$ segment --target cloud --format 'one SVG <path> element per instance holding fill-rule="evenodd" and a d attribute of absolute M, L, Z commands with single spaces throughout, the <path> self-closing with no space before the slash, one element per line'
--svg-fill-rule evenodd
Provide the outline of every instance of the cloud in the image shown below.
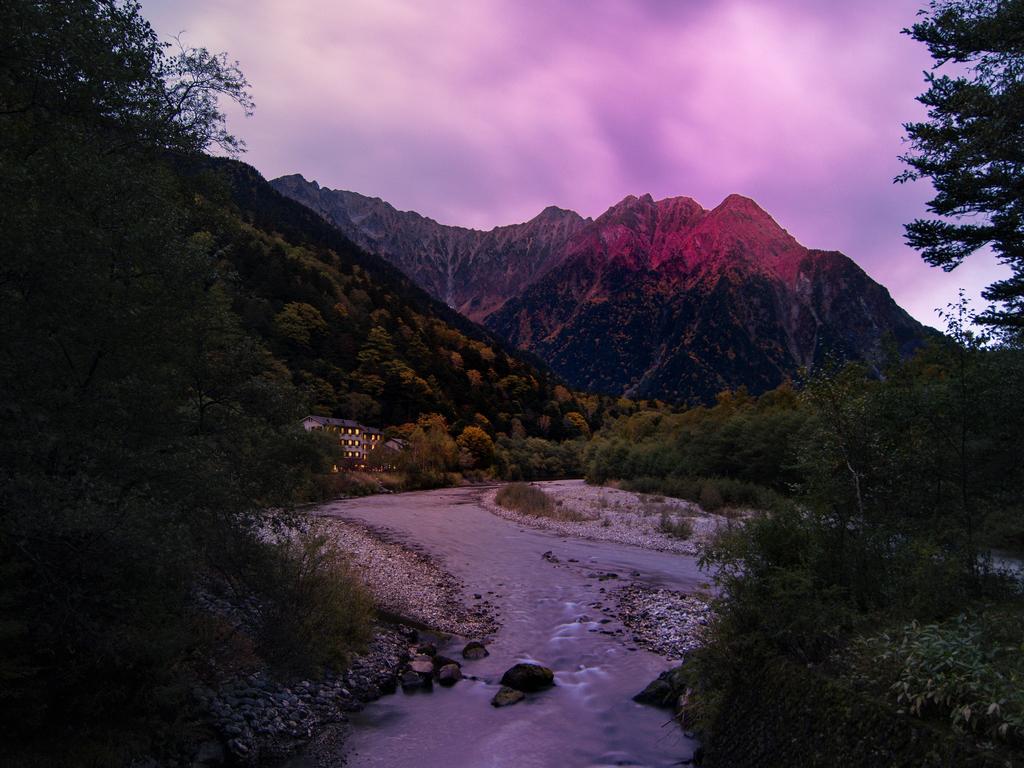
<path fill-rule="evenodd" d="M 921 115 L 913 97 L 923 89 L 921 71 L 930 64 L 924 49 L 898 33 L 919 7 L 918 0 L 866 0 L 858 4 L 822 3 L 813 0 L 664 2 L 474 0 L 470 3 L 447 0 L 309 0 L 299 3 L 265 0 L 147 0 L 143 10 L 162 34 L 186 30 L 185 41 L 227 51 L 240 60 L 253 86 L 257 116 L 234 127 L 249 142 L 248 160 L 269 177 L 298 171 L 328 186 L 370 193 L 445 222 L 484 227 L 525 220 L 550 203 L 596 215 L 627 194 L 688 195 L 711 207 L 732 191 L 751 195 L 808 246 L 843 250 L 892 290 L 894 296 L 924 322 L 935 322 L 930 309 L 950 301 L 960 283 L 974 293 L 999 271 L 982 257 L 950 276 L 927 267 L 902 244 L 902 224 L 923 213 L 927 186 L 894 186 L 903 122 Z"/>

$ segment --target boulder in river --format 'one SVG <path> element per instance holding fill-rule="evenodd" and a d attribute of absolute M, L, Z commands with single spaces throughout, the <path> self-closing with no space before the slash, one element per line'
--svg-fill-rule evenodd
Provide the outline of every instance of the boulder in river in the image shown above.
<path fill-rule="evenodd" d="M 462 649 L 462 657 L 468 660 L 479 660 L 490 655 L 483 643 L 478 641 L 471 641 Z"/>
<path fill-rule="evenodd" d="M 437 653 L 436 644 L 429 642 L 424 642 L 419 644 L 416 648 L 417 655 L 433 656 Z"/>
<path fill-rule="evenodd" d="M 433 657 L 433 669 L 436 675 L 442 667 L 449 665 L 454 665 L 461 669 L 461 664 L 453 659 L 439 654 L 438 654 Z"/>
<path fill-rule="evenodd" d="M 554 685 L 554 674 L 552 670 L 537 664 L 527 663 L 519 663 L 507 670 L 501 678 L 502 685 L 524 692 L 532 692 L 539 691 Z"/>
<path fill-rule="evenodd" d="M 676 706 L 678 699 L 688 690 L 682 664 L 661 674 L 642 691 L 632 698 L 635 701 L 642 704 L 666 708 L 672 708 Z"/>
<path fill-rule="evenodd" d="M 512 705 L 526 697 L 523 692 L 507 686 L 502 686 L 500 690 L 496 693 L 491 702 L 492 706 L 497 707 L 502 707 Z"/>
<path fill-rule="evenodd" d="M 462 677 L 461 670 L 457 664 L 451 663 L 441 667 L 438 672 L 438 680 L 441 685 L 447 687 L 455 685 Z"/>
<path fill-rule="evenodd" d="M 400 683 L 404 692 L 412 692 L 418 690 L 432 690 L 432 677 L 428 674 L 421 674 L 411 669 L 402 673 L 400 677 Z"/>
<path fill-rule="evenodd" d="M 413 658 L 413 660 L 409 662 L 409 669 L 417 673 L 424 675 L 431 675 L 434 670 L 434 662 L 432 658 L 427 656 L 418 656 Z"/>

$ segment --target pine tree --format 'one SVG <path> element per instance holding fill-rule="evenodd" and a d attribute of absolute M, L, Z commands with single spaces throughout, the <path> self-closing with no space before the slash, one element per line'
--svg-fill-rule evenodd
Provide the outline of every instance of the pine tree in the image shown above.
<path fill-rule="evenodd" d="M 927 208 L 936 218 L 915 220 L 906 227 L 906 239 L 929 264 L 953 271 L 968 256 L 988 245 L 1000 261 L 1011 268 L 1011 277 L 991 284 L 982 296 L 1002 306 L 980 316 L 978 321 L 1019 331 L 1024 330 L 1024 0 L 933 0 L 919 22 L 903 32 L 926 44 L 938 68 L 947 63 L 961 65 L 964 75 L 926 73 L 927 91 L 917 99 L 928 108 L 928 120 L 905 125 L 911 150 L 901 158 L 909 167 L 896 181 L 930 178 L 937 192 Z"/>

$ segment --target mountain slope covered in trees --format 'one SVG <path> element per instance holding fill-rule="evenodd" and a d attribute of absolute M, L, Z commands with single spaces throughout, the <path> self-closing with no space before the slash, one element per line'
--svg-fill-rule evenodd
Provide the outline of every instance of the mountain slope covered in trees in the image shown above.
<path fill-rule="evenodd" d="M 421 412 L 438 412 L 454 423 L 480 423 L 499 431 L 512 431 L 515 419 L 527 433 L 561 436 L 561 408 L 543 418 L 555 399 L 556 379 L 505 347 L 493 335 L 426 294 L 404 274 L 378 256 L 367 253 L 310 210 L 278 193 L 253 169 L 236 161 L 210 161 L 209 169 L 228 184 L 218 202 L 215 183 L 210 198 L 198 204 L 203 226 L 212 234 L 232 286 L 233 304 L 246 328 L 261 337 L 319 412 L 386 424 L 414 421 Z"/>
<path fill-rule="evenodd" d="M 272 181 L 275 188 L 312 208 L 361 244 L 392 262 L 435 296 L 481 322 L 512 345 L 536 354 L 574 387 L 598 392 L 677 401 L 708 401 L 719 391 L 743 386 L 761 393 L 828 357 L 881 364 L 886 337 L 905 355 L 929 332 L 894 303 L 888 292 L 842 253 L 805 249 L 752 200 L 733 194 L 711 211 L 685 196 L 655 201 L 648 195 L 627 197 L 594 221 L 551 207 L 529 222 L 484 232 L 442 225 L 412 212 L 399 212 L 382 200 L 324 188 L 295 174 Z"/>

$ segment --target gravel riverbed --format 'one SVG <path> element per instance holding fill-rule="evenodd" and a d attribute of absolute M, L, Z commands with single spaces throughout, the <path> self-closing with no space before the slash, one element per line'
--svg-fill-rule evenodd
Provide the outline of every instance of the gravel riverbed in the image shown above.
<path fill-rule="evenodd" d="M 683 659 L 703 644 L 705 632 L 713 617 L 713 612 L 707 602 L 699 597 L 665 589 L 632 584 L 619 588 L 614 594 L 616 605 L 616 615 L 631 634 L 634 643 L 673 661 Z"/>
<path fill-rule="evenodd" d="M 386 533 L 334 518 L 321 518 L 316 523 L 347 555 L 356 572 L 369 588 L 379 608 L 394 616 L 409 620 L 432 630 L 474 639 L 486 638 L 495 632 L 499 624 L 497 610 L 487 597 L 468 593 L 464 585 L 437 564 L 428 553 L 390 540 Z"/>
<path fill-rule="evenodd" d="M 581 480 L 570 481 L 551 481 L 534 483 L 553 499 L 558 510 L 569 516 L 587 518 L 582 520 L 564 520 L 526 515 L 498 505 L 495 500 L 498 489 L 484 492 L 481 503 L 491 513 L 525 526 L 551 531 L 566 536 L 621 543 L 655 550 L 695 555 L 700 545 L 731 524 L 729 518 L 705 512 L 696 504 L 681 499 L 631 492 L 609 487 L 587 485 Z M 662 519 L 672 522 L 686 520 L 693 532 L 685 540 L 661 531 Z"/>
<path fill-rule="evenodd" d="M 471 639 L 488 639 L 498 631 L 500 615 L 487 594 L 474 594 L 416 542 L 398 542 L 386 528 L 324 516 L 311 509 L 308 526 L 327 536 L 349 559 L 354 570 L 370 590 L 387 622 L 378 624 L 371 644 L 344 672 L 331 672 L 316 679 L 279 681 L 263 670 L 193 692 L 208 713 L 219 739 L 203 745 L 195 765 L 272 765 L 301 750 L 303 766 L 337 765 L 350 732 L 349 715 L 380 696 L 395 691 L 398 674 L 409 662 L 421 630 Z M 546 529 L 559 535 L 611 541 L 662 551 L 691 554 L 699 543 L 729 521 L 707 514 L 687 502 L 604 488 L 594 488 L 572 481 L 542 484 L 543 489 L 568 508 L 594 518 L 583 522 L 568 522 L 519 516 L 494 505 L 494 490 L 475 496 L 484 509 L 521 525 Z M 590 572 L 588 564 L 547 553 L 543 557 L 557 567 L 580 569 L 596 582 L 591 618 L 581 615 L 578 621 L 588 623 L 589 631 L 618 636 L 625 646 L 640 646 L 673 662 L 683 658 L 701 643 L 703 632 L 711 617 L 711 610 L 699 596 L 633 583 L 627 573 Z M 663 514 L 685 516 L 693 524 L 693 540 L 674 539 L 656 529 Z"/>
<path fill-rule="evenodd" d="M 359 710 L 368 702 L 395 690 L 395 672 L 408 655 L 408 648 L 416 634 L 408 628 L 378 625 L 373 639 L 364 652 L 355 657 L 345 672 L 329 672 L 315 680 L 280 681 L 261 671 L 223 682 L 214 689 L 206 687 L 195 689 L 192 693 L 208 713 L 222 741 L 202 744 L 194 765 L 217 765 L 228 763 L 247 765 L 272 763 L 294 753 L 325 725 L 346 723 L 349 713 Z"/>

